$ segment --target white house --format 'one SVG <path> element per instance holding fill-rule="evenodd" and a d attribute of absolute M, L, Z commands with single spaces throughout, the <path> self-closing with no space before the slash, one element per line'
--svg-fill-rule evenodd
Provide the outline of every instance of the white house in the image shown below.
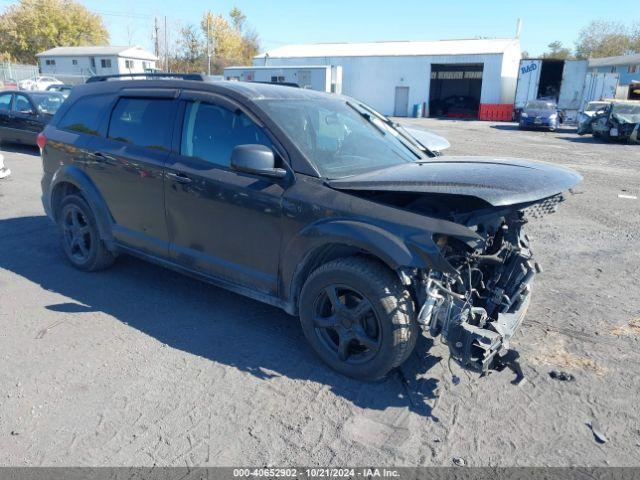
<path fill-rule="evenodd" d="M 157 58 L 154 54 L 138 46 L 88 46 L 84 47 L 57 47 L 37 54 L 41 74 L 60 76 L 85 76 L 134 73 L 143 73 L 151 70 L 155 70 Z"/>
<path fill-rule="evenodd" d="M 360 99 L 383 113 L 404 116 L 410 114 L 416 105 L 436 105 L 443 100 L 455 96 L 463 96 L 473 99 L 476 106 L 484 104 L 513 104 L 521 52 L 518 38 L 484 39 L 429 41 L 412 41 L 292 45 L 276 48 L 254 57 L 253 66 L 257 78 L 259 69 L 282 67 L 295 67 L 301 71 L 312 66 L 341 66 L 342 93 Z M 244 72 L 244 79 L 251 72 Z M 231 77 L 230 72 L 224 76 Z"/>

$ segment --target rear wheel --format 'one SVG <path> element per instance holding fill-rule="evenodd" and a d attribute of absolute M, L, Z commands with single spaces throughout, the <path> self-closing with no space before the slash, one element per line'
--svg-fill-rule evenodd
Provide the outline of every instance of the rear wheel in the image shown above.
<path fill-rule="evenodd" d="M 68 195 L 61 201 L 58 211 L 58 221 L 62 236 L 62 246 L 67 258 L 74 267 L 86 271 L 94 271 L 106 268 L 112 264 L 115 259 L 111 252 L 106 249 L 100 237 L 95 218 L 91 209 L 83 198 L 77 195 Z"/>
<path fill-rule="evenodd" d="M 331 367 L 344 375 L 363 380 L 374 380 L 382 377 L 406 360 L 414 348 L 418 333 L 411 297 L 391 271 L 382 265 L 362 257 L 351 257 L 332 261 L 320 267 L 310 275 L 303 288 L 300 300 L 300 316 L 304 334 L 317 354 Z"/>

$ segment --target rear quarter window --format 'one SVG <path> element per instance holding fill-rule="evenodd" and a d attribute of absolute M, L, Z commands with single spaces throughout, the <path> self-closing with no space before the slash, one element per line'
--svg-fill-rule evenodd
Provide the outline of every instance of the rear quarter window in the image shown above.
<path fill-rule="evenodd" d="M 69 109 L 64 115 L 58 124 L 58 128 L 70 131 L 94 135 L 98 135 L 101 116 L 109 98 L 103 94 L 98 96 L 88 96 L 78 99 Z"/>
<path fill-rule="evenodd" d="M 174 101 L 169 99 L 145 98 L 121 98 L 118 102 L 112 113 L 110 121 L 108 135 L 110 139 L 148 148 L 163 149 L 170 149 L 170 134 L 172 125 L 174 120 L 173 115 Z"/>

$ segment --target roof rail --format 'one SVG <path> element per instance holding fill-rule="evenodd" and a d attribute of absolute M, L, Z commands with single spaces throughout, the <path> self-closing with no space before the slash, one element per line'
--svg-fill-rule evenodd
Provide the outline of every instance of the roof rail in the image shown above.
<path fill-rule="evenodd" d="M 279 82 L 259 81 L 251 81 L 248 83 L 255 83 L 271 85 L 284 86 L 296 88 L 301 88 L 299 84 L 292 82 Z"/>
<path fill-rule="evenodd" d="M 87 78 L 86 83 L 102 82 L 112 80 L 143 79 L 178 79 L 198 81 L 205 81 L 205 76 L 201 74 L 185 73 L 164 73 L 160 72 L 158 73 L 130 73 L 126 74 L 98 75 Z"/>

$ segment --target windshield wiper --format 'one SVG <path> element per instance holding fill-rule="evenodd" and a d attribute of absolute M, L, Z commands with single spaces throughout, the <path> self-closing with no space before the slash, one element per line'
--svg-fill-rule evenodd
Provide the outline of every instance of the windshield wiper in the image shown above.
<path fill-rule="evenodd" d="M 361 111 L 358 107 L 352 104 L 351 102 L 347 101 L 346 104 L 362 117 L 365 119 L 379 131 L 384 135 L 388 133 L 385 129 L 375 122 L 373 120 L 372 115 L 366 112 Z"/>
<path fill-rule="evenodd" d="M 423 153 L 427 152 L 427 156 L 436 156 L 424 145 L 416 139 L 408 132 L 404 128 L 401 124 L 394 122 L 390 119 L 364 105 L 359 104 L 358 107 L 368 112 L 368 116 L 372 115 L 380 121 L 399 134 L 399 139 L 403 145 L 419 158 L 423 158 Z M 363 114 L 360 110 L 358 113 Z"/>

